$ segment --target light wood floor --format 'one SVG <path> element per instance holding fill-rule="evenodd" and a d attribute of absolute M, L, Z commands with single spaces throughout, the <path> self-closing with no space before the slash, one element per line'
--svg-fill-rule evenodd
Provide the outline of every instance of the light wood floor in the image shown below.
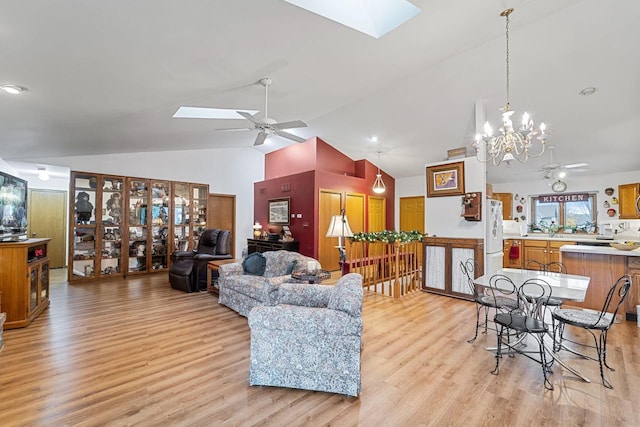
<path fill-rule="evenodd" d="M 208 293 L 187 294 L 170 288 L 165 274 L 83 285 L 54 284 L 51 291 L 51 307 L 28 328 L 5 331 L 5 346 L 0 355 L 0 426 L 53 426 L 82 425 L 134 426 L 294 425 L 373 426 L 450 426 L 555 425 L 640 426 L 640 330 L 633 321 L 615 325 L 609 336 L 609 361 L 618 370 L 607 374 L 615 389 L 604 389 L 599 379 L 597 362 L 566 357 L 573 365 L 594 380 L 587 385 L 556 366 L 551 377 L 555 391 L 544 390 L 539 366 L 524 357 L 504 358 L 499 376 L 490 375 L 496 359 L 484 347 L 494 344 L 495 335 L 481 336 L 475 344 L 468 344 L 474 322 L 474 304 L 419 292 L 398 300 L 365 292 L 362 361 L 362 391 L 359 398 L 301 390 L 248 386 L 249 330 L 246 319 L 220 304 Z"/>

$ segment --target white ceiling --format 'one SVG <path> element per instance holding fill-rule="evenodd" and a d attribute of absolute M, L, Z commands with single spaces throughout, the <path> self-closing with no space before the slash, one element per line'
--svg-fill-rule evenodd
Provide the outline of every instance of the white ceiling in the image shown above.
<path fill-rule="evenodd" d="M 516 7 L 511 19 L 511 105 L 518 115 L 524 110 L 547 124 L 558 162 L 590 162 L 590 174 L 640 170 L 640 25 L 640 0 L 411 0 L 423 12 L 378 40 L 280 0 L 198 0 L 28 1 L 0 0 L 0 82 L 26 86 L 30 90 L 18 96 L 0 94 L 0 158 L 7 160 L 104 153 L 179 150 L 253 145 L 255 132 L 216 132 L 215 128 L 243 126 L 246 122 L 198 119 L 175 119 L 171 117 L 180 105 L 264 110 L 264 88 L 253 84 L 264 76 L 274 79 L 269 92 L 269 116 L 281 121 L 304 120 L 310 127 L 294 131 L 302 137 L 318 136 L 355 160 L 365 158 L 377 163 L 377 151 L 381 151 L 380 167 L 397 178 L 423 174 L 424 164 L 445 159 L 447 149 L 471 145 L 475 131 L 475 101 L 485 100 L 487 117 L 496 124 L 505 98 L 504 19 L 498 14 L 507 7 Z M 489 167 L 489 182 L 542 179 L 536 168 L 549 161 L 548 154 L 522 165 Z M 261 150 L 272 150 L 293 142 L 271 137 Z M 592 85 L 599 90 L 589 98 L 578 95 L 579 90 Z M 369 141 L 370 135 L 378 135 L 379 143 Z"/>

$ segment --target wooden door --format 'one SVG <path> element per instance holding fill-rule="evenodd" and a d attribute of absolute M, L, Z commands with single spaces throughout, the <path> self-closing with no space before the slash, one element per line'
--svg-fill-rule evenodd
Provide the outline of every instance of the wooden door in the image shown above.
<path fill-rule="evenodd" d="M 357 193 L 347 193 L 345 200 L 345 210 L 350 228 L 353 233 L 357 233 L 365 231 L 365 195 Z"/>
<path fill-rule="evenodd" d="M 231 250 L 232 257 L 235 258 L 235 223 L 236 195 L 217 194 L 209 194 L 207 206 L 207 228 L 218 228 L 222 230 L 230 230 L 232 239 Z"/>
<path fill-rule="evenodd" d="M 67 226 L 66 222 L 67 218 L 67 193 L 64 191 L 32 189 L 29 190 L 28 215 L 28 221 L 29 237 L 44 238 L 51 238 L 48 248 L 49 264 L 50 268 L 61 268 L 65 267 L 65 250 L 66 246 L 65 233 Z"/>
<path fill-rule="evenodd" d="M 382 231 L 386 229 L 386 198 L 382 197 L 369 196 L 368 201 L 368 232 Z"/>
<path fill-rule="evenodd" d="M 424 206 L 424 196 L 417 196 L 413 197 L 404 197 L 400 198 L 400 231 L 408 231 L 417 230 L 424 234 L 425 215 Z"/>
<path fill-rule="evenodd" d="M 338 249 L 335 247 L 339 244 L 336 237 L 325 237 L 329 227 L 332 216 L 340 214 L 342 203 L 341 193 L 328 190 L 320 190 L 319 197 L 319 201 L 318 236 L 318 259 L 323 269 L 333 271 L 340 270 L 340 258 Z"/>

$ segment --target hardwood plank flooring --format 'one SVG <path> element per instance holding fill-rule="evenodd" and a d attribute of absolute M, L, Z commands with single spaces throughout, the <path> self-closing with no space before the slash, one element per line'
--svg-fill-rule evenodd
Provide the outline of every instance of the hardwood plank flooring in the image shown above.
<path fill-rule="evenodd" d="M 187 294 L 170 288 L 166 273 L 87 284 L 53 283 L 51 290 L 51 307 L 27 328 L 4 331 L 5 346 L 0 355 L 0 426 L 243 426 L 258 425 L 281 426 L 392 426 L 599 425 L 640 426 L 640 330 L 633 321 L 614 325 L 609 335 L 608 358 L 616 372 L 606 372 L 615 389 L 607 390 L 600 382 L 598 363 L 562 353 L 562 357 L 593 380 L 587 384 L 555 365 L 551 377 L 555 391 L 545 391 L 539 365 L 521 356 L 503 359 L 498 377 L 491 374 L 496 358 L 484 347 L 495 344 L 495 334 L 481 335 L 473 345 L 465 341 L 472 336 L 476 310 L 473 303 L 419 292 L 396 300 L 365 291 L 362 361 L 362 391 L 359 398 L 310 391 L 248 385 L 250 331 L 245 318 L 217 303 L 217 298 L 207 293 Z"/>

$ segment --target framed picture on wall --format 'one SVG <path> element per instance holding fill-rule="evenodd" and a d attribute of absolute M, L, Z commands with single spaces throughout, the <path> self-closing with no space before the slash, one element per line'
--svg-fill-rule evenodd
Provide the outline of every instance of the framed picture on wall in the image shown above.
<path fill-rule="evenodd" d="M 276 225 L 288 225 L 290 216 L 290 197 L 283 198 L 273 199 L 268 200 L 268 220 L 269 224 Z"/>
<path fill-rule="evenodd" d="M 463 195 L 465 191 L 464 188 L 464 161 L 445 164 L 434 166 L 426 167 L 427 181 L 427 197 L 451 196 L 456 195 Z"/>

